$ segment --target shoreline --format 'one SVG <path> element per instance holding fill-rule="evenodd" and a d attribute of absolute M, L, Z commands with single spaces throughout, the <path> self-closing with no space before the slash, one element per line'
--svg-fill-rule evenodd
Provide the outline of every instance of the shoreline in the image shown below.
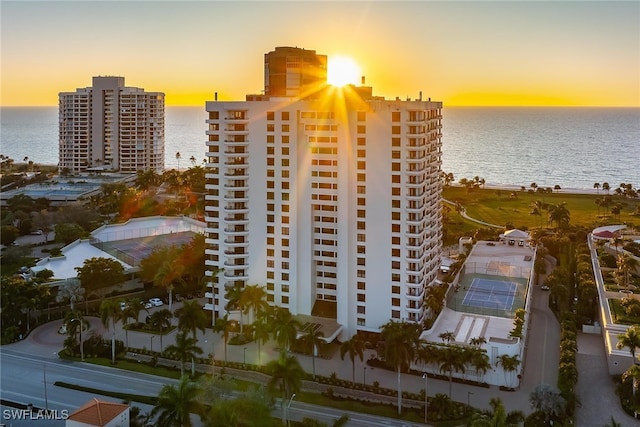
<path fill-rule="evenodd" d="M 614 195 L 610 193 L 617 187 L 611 187 L 609 194 L 600 188 L 599 189 L 591 188 L 574 188 L 570 187 L 564 188 L 564 187 L 559 190 L 553 190 L 554 195 L 560 193 L 568 194 L 603 195 Z M 501 190 L 522 192 L 522 185 L 508 184 L 486 183 L 479 188 L 487 190 Z M 39 165 L 49 167 L 57 168 L 57 164 L 45 163 L 36 163 Z M 455 181 L 449 184 L 450 187 L 464 187 L 464 186 Z M 25 163 L 14 162 L 14 167 L 23 166 L 28 165 Z M 524 192 L 528 194 L 531 187 L 525 184 L 525 190 Z M 537 188 L 546 188 L 550 186 L 541 185 Z M 165 171 L 170 170 L 176 168 L 165 168 Z M 631 183 L 635 186 L 637 184 Z"/>
<path fill-rule="evenodd" d="M 604 191 L 605 190 L 592 188 L 593 189 L 583 188 L 562 188 L 559 190 L 553 190 L 554 194 L 571 194 L 604 195 L 614 195 L 610 193 L 608 194 Z M 522 185 L 504 184 L 498 184 L 484 183 L 486 184 L 480 188 L 487 190 L 503 190 L 521 192 Z M 452 183 L 448 186 L 462 188 L 463 186 L 458 183 Z M 530 187 L 526 185 L 524 193 L 529 194 Z M 539 188 L 546 188 L 547 186 L 540 185 Z"/>

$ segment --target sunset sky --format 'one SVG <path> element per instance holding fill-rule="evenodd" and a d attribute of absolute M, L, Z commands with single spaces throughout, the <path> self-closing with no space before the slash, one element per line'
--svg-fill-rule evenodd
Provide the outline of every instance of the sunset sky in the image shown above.
<path fill-rule="evenodd" d="M 166 93 L 166 105 L 201 105 L 218 91 L 219 100 L 243 100 L 246 93 L 259 93 L 263 87 L 263 55 L 278 46 L 297 46 L 331 56 L 341 55 L 354 59 L 376 96 L 417 98 L 419 94 L 452 105 L 640 106 L 640 1 L 615 2 L 425 1 L 274 2 L 170 1 L 124 1 L 14 2 L 1 0 L 1 78 L 0 106 L 34 106 L 57 105 L 58 93 L 89 86 L 93 75 L 124 75 L 127 85 Z"/>

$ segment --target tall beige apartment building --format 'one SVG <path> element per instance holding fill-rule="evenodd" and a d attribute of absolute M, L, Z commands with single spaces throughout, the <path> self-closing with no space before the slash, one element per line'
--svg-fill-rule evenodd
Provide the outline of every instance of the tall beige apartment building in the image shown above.
<path fill-rule="evenodd" d="M 391 319 L 421 322 L 425 319 L 425 290 L 436 283 L 442 241 L 441 182 L 441 102 L 418 99 L 386 99 L 372 95 L 371 86 L 334 88 L 326 84 L 326 57 L 299 48 L 279 48 L 265 55 L 265 94 L 247 95 L 245 101 L 207 101 L 208 127 L 206 184 L 207 268 L 211 281 L 207 309 L 222 317 L 226 314 L 225 290 L 232 285 L 264 285 L 269 304 L 288 308 L 293 313 L 333 318 L 340 327 L 337 336 L 347 338 L 358 331 L 379 332 L 379 327 Z M 215 270 L 223 271 L 214 278 Z"/>
<path fill-rule="evenodd" d="M 85 88 L 80 88 L 73 92 L 63 92 L 59 94 L 59 170 L 75 173 L 96 170 L 104 170 L 132 173 L 142 170 L 154 170 L 160 174 L 164 169 L 165 146 L 165 115 L 164 92 L 145 92 L 142 88 L 126 87 L 124 77 L 99 76 L 93 78 L 93 86 Z"/>

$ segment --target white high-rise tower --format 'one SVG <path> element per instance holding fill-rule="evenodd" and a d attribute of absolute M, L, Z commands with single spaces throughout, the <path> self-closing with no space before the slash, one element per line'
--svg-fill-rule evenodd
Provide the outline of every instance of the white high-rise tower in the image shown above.
<path fill-rule="evenodd" d="M 164 94 L 159 92 L 145 92 L 142 88 L 124 87 L 124 77 L 100 77 L 93 77 L 93 86 L 59 94 L 59 169 L 74 173 L 95 170 L 111 170 L 123 172 L 134 172 L 152 169 L 159 173 L 164 170 L 165 118 Z"/>
<path fill-rule="evenodd" d="M 326 85 L 326 78 L 296 87 L 296 96 L 248 95 L 246 100 L 234 102 L 211 101 L 206 103 L 208 131 L 206 185 L 207 256 L 208 276 L 218 269 L 224 271 L 212 282 L 207 307 L 221 317 L 225 312 L 224 288 L 257 284 L 266 287 L 269 304 L 288 308 L 292 313 L 330 317 L 342 326 L 342 339 L 360 331 L 379 332 L 379 327 L 391 319 L 421 322 L 425 317 L 425 289 L 436 282 L 442 238 L 440 165 L 441 161 L 441 102 L 389 99 L 372 96 L 372 88 L 349 86 L 337 88 Z M 310 51 L 299 49 L 301 61 L 290 60 L 297 48 L 288 48 L 288 63 L 304 62 Z M 289 94 L 285 87 L 278 93 Z"/>

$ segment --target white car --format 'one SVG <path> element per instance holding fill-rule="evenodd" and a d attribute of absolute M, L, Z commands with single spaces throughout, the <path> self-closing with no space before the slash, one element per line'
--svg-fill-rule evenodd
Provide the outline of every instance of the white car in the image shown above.
<path fill-rule="evenodd" d="M 159 298 L 151 298 L 150 300 L 149 298 L 149 303 L 153 306 L 161 306 L 163 305 L 163 301 Z"/>

